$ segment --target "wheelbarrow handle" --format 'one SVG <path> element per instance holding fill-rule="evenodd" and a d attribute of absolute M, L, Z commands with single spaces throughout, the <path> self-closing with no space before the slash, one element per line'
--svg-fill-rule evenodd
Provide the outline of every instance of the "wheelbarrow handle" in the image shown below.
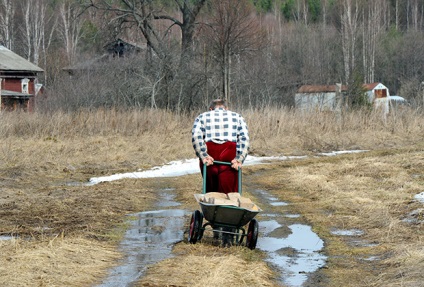
<path fill-rule="evenodd" d="M 242 192 L 242 174 L 241 170 L 242 170 L 241 166 L 238 170 L 238 192 L 241 196 Z M 206 180 L 207 166 L 205 163 L 203 166 L 203 189 L 202 193 L 205 194 L 206 192 Z M 232 165 L 231 162 L 227 162 L 219 161 L 214 160 L 214 164 L 228 165 L 230 166 Z"/>

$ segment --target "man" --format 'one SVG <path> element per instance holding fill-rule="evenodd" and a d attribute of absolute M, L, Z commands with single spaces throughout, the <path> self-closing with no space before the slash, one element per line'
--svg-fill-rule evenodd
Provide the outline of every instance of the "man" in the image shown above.
<path fill-rule="evenodd" d="M 237 113 L 228 110 L 225 100 L 218 99 L 212 101 L 208 111 L 201 114 L 195 119 L 192 131 L 192 143 L 195 151 L 200 160 L 200 167 L 202 171 L 204 163 L 208 166 L 206 184 L 206 192 L 221 192 L 223 193 L 238 192 L 238 170 L 242 165 L 247 156 L 249 148 L 249 138 L 247 126 L 243 117 Z M 213 165 L 214 160 L 227 162 L 231 162 L 231 166 L 227 165 Z"/>

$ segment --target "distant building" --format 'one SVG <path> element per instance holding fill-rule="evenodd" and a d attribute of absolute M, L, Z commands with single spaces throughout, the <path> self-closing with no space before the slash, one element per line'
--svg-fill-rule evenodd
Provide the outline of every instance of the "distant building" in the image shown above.
<path fill-rule="evenodd" d="M 114 57 L 123 57 L 132 55 L 137 54 L 146 49 L 146 45 L 143 46 L 123 40 L 119 38 L 114 41 L 105 45 L 104 48 L 106 52 Z"/>
<path fill-rule="evenodd" d="M 311 111 L 331 111 L 340 110 L 342 98 L 348 88 L 339 84 L 336 85 L 305 85 L 300 87 L 295 95 L 295 107 L 302 110 Z M 386 114 L 389 110 L 389 89 L 381 83 L 372 83 L 370 84 L 364 84 L 363 87 L 368 100 L 372 104 L 375 109 L 382 109 Z"/>
<path fill-rule="evenodd" d="M 71 75 L 73 75 L 79 72 L 94 70 L 98 69 L 99 64 L 103 63 L 112 59 L 116 59 L 133 56 L 138 54 L 141 52 L 146 51 L 146 45 L 138 45 L 119 38 L 107 44 L 103 47 L 105 52 L 101 55 L 93 58 L 86 61 L 80 62 L 74 65 L 63 68 L 63 70 L 67 72 Z"/>
<path fill-rule="evenodd" d="M 304 85 L 300 87 L 295 95 L 295 107 L 302 110 L 309 111 L 332 111 L 337 110 L 341 100 L 342 93 L 346 92 L 347 88 L 348 87 L 339 84 L 335 85 Z"/>
<path fill-rule="evenodd" d="M 364 84 L 363 86 L 366 92 L 367 97 L 369 102 L 373 104 L 374 109 L 381 109 L 384 113 L 388 113 L 389 111 L 389 99 L 390 97 L 389 90 L 387 87 L 380 83 L 371 83 L 369 84 Z"/>
<path fill-rule="evenodd" d="M 1 89 L 0 100 L 0 110 L 21 110 L 30 112 L 34 109 L 36 96 L 41 89 L 42 85 L 38 83 L 38 74 L 43 72 L 43 70 L 37 66 L 11 51 L 5 47 L 0 45 L 0 85 Z"/>

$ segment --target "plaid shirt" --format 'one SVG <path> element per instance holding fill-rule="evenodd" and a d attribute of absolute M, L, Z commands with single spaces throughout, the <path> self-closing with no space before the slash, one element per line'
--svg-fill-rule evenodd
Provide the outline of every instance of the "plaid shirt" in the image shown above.
<path fill-rule="evenodd" d="M 201 159 L 203 159 L 208 156 L 206 142 L 212 141 L 216 143 L 221 144 L 229 141 L 236 142 L 236 159 L 240 162 L 244 162 L 249 150 L 249 138 L 247 126 L 243 117 L 237 113 L 225 110 L 222 107 L 214 110 L 203 113 L 195 119 L 192 131 L 192 144 L 197 156 Z"/>

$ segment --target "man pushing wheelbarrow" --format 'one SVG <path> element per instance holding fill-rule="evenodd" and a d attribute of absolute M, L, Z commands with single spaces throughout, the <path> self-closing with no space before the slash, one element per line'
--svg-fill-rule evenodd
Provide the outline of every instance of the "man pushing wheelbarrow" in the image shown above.
<path fill-rule="evenodd" d="M 225 100 L 218 99 L 212 101 L 209 107 L 209 111 L 202 113 L 195 119 L 192 131 L 192 141 L 193 147 L 200 160 L 201 172 L 205 163 L 209 167 L 206 183 L 206 192 L 219 192 L 223 193 L 238 192 L 237 172 L 242 165 L 247 156 L 249 149 L 249 138 L 247 126 L 243 117 L 237 113 L 228 110 Z M 212 166 L 215 160 L 225 162 L 231 162 L 231 166 L 223 165 L 218 165 Z"/>
<path fill-rule="evenodd" d="M 239 114 L 228 110 L 225 100 L 218 99 L 212 101 L 209 107 L 209 111 L 202 113 L 195 119 L 192 131 L 192 144 L 197 156 L 199 157 L 199 163 L 204 182 L 204 188 L 203 193 L 215 193 L 222 194 L 223 197 L 235 198 L 234 193 L 241 194 L 241 168 L 243 163 L 247 156 L 249 149 L 249 138 L 247 126 L 243 117 Z M 246 219 L 252 215 L 246 217 L 246 214 L 240 214 L 243 218 L 238 219 L 234 222 L 227 222 L 228 220 L 217 219 L 217 217 L 234 217 L 236 212 L 234 207 L 227 206 L 226 210 L 218 208 L 211 208 L 207 203 L 201 204 L 206 219 L 211 222 L 205 225 L 211 225 L 214 230 L 214 237 L 218 238 L 219 234 L 222 234 L 223 244 L 227 246 L 232 244 L 234 235 L 237 235 L 236 231 L 240 229 L 242 223 L 247 224 Z M 204 229 L 201 225 L 204 216 L 199 211 L 195 211 L 192 218 L 189 242 L 194 243 L 201 238 Z M 199 203 L 204 202 L 205 197 L 196 197 Z M 253 224 L 257 227 L 257 223 L 255 220 Z M 244 235 L 244 231 L 241 240 L 243 240 Z M 237 200 L 240 202 L 240 195 Z"/>

